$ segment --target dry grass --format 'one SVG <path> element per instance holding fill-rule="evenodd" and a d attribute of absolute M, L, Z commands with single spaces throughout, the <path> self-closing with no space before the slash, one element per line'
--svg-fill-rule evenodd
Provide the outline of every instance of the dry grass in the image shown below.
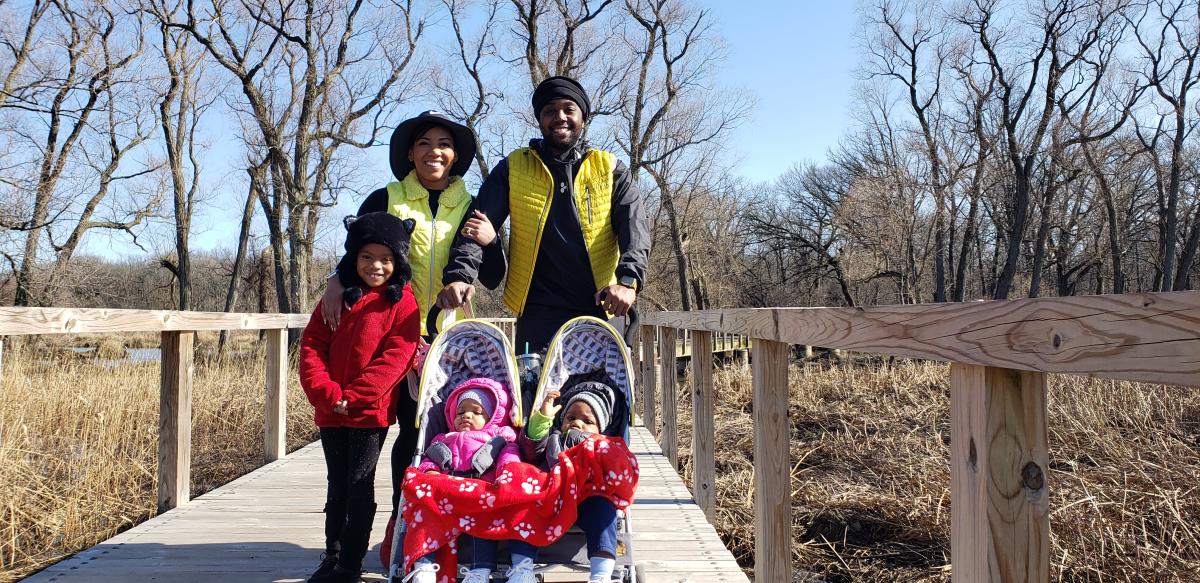
<path fill-rule="evenodd" d="M 948 365 L 902 361 L 834 365 L 818 361 L 793 366 L 790 373 L 793 559 L 795 581 L 948 581 L 950 515 Z M 1053 375 L 1049 392 L 1052 581 L 1200 581 L 1200 390 Z M 745 366 L 720 370 L 715 374 L 718 530 L 739 561 L 748 568 L 753 564 L 753 433 L 750 372 Z M 689 391 L 680 389 L 680 448 L 685 477 L 690 483 L 691 411 Z"/>
<path fill-rule="evenodd" d="M 0 381 L 0 526 L 0 582 L 13 581 L 151 517 L 155 512 L 159 369 L 157 362 L 106 366 L 103 361 L 124 356 L 124 347 L 158 347 L 157 334 L 27 338 L 17 349 L 10 338 L 5 347 L 3 377 Z M 264 356 L 255 332 L 232 335 L 228 359 L 214 358 L 216 334 L 201 333 L 198 342 L 193 394 L 192 494 L 197 496 L 261 465 L 264 433 L 263 397 Z M 288 447 L 290 451 L 316 438 L 309 407 L 293 376 L 288 405 Z M 70 346 L 93 346 L 92 355 L 76 355 Z"/>

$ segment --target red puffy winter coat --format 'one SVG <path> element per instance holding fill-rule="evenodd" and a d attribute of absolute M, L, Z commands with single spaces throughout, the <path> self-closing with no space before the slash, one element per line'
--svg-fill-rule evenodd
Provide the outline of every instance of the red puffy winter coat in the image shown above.
<path fill-rule="evenodd" d="M 368 291 L 342 317 L 338 329 L 332 330 L 323 322 L 318 305 L 305 329 L 301 340 L 299 362 L 300 383 L 314 409 L 314 420 L 318 427 L 384 428 L 395 422 L 396 386 L 412 367 L 420 332 L 419 311 L 410 287 L 406 284 L 400 301 L 393 303 L 385 296 L 383 286 Z M 333 407 L 342 399 L 348 400 L 349 415 L 334 413 Z"/>

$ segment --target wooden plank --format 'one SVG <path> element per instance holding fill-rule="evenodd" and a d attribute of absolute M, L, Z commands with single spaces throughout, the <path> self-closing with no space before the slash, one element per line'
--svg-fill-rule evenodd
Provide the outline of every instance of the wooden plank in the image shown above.
<path fill-rule="evenodd" d="M 286 455 L 286 419 L 287 389 L 289 366 L 287 336 L 287 329 L 266 330 L 266 357 L 264 413 L 265 417 L 265 458 L 268 463 L 279 459 Z"/>
<path fill-rule="evenodd" d="M 712 373 L 713 369 L 712 356 L 712 333 L 707 331 L 692 331 L 692 338 L 694 354 L 691 361 L 692 373 L 693 432 L 692 437 L 693 471 L 693 490 L 697 503 L 710 521 L 715 520 L 715 470 L 714 447 L 714 411 Z"/>
<path fill-rule="evenodd" d="M 658 312 L 642 316 L 648 324 L 715 331 L 725 331 L 793 344 L 806 344 L 858 352 L 884 354 L 1040 372 L 1064 373 L 1200 387 L 1200 291 L 1089 296 L 856 308 L 791 308 L 719 310 L 699 312 Z"/>
<path fill-rule="evenodd" d="M 1047 477 L 1046 380 L 1045 374 L 982 366 L 955 364 L 951 367 L 951 434 L 952 578 L 957 582 L 1049 581 L 1049 510 Z"/>
<path fill-rule="evenodd" d="M 754 455 L 755 581 L 791 581 L 791 538 L 790 473 L 788 407 L 788 344 L 757 339 L 753 343 L 751 358 L 753 381 Z"/>
<path fill-rule="evenodd" d="M 659 437 L 663 453 L 673 466 L 678 468 L 677 395 L 677 373 L 676 352 L 677 348 L 676 337 L 677 329 L 663 326 L 660 330 L 660 347 L 661 355 L 660 364 L 662 403 L 662 429 Z"/>
<path fill-rule="evenodd" d="M 657 436 L 658 432 L 656 414 L 656 400 L 655 379 L 657 370 L 655 364 L 655 352 L 657 332 L 655 326 L 641 326 L 642 362 L 641 376 L 642 384 L 643 423 L 652 436 Z"/>
<path fill-rule="evenodd" d="M 187 502 L 190 496 L 191 403 L 193 368 L 193 346 L 195 333 L 190 331 L 169 331 L 162 333 L 161 348 L 161 374 L 158 453 L 158 512 L 164 512 Z"/>
<path fill-rule="evenodd" d="M 309 314 L 288 314 L 272 313 L 264 314 L 114 309 L 0 307 L 0 336 L 7 335 L 119 332 L 144 332 L 216 330 L 249 330 L 283 328 L 303 328 L 308 322 Z"/>

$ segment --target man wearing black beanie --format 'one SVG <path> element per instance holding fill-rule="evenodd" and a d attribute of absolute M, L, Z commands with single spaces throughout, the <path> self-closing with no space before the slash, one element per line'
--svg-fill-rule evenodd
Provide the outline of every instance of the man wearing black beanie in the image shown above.
<path fill-rule="evenodd" d="M 643 287 L 650 246 L 650 234 L 643 202 L 624 164 L 611 152 L 591 148 L 582 138 L 592 106 L 585 90 L 576 80 L 561 76 L 545 78 L 535 89 L 531 100 L 541 135 L 499 162 L 482 185 L 475 204 L 497 227 L 511 216 L 510 260 L 503 301 L 517 316 L 517 352 L 539 352 L 544 350 L 558 328 L 569 319 L 585 314 L 605 318 L 607 313 L 624 317 Z M 438 305 L 444 309 L 456 307 L 471 298 L 483 251 L 473 240 L 461 236 L 456 239 L 445 271 Z M 472 228 L 469 220 L 463 229 Z"/>

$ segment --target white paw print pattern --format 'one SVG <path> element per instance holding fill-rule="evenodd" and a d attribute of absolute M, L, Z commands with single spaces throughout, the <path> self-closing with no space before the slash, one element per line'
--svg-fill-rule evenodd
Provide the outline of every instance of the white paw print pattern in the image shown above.
<path fill-rule="evenodd" d="M 541 488 L 536 479 L 531 477 L 526 479 L 521 485 L 523 491 L 527 494 L 540 494 Z"/>
<path fill-rule="evenodd" d="M 493 508 L 497 497 L 486 493 L 482 493 L 480 497 L 480 504 L 489 508 Z"/>
<path fill-rule="evenodd" d="M 473 482 L 463 481 L 460 485 L 458 490 L 461 492 L 472 492 L 476 489 L 477 485 Z"/>
<path fill-rule="evenodd" d="M 505 484 L 510 483 L 513 479 L 513 475 L 510 471 L 506 469 L 501 472 L 499 476 L 496 478 L 495 482 L 499 484 Z"/>
<path fill-rule="evenodd" d="M 423 514 L 421 510 L 417 510 L 413 515 L 413 522 L 416 523 L 421 523 L 423 520 Z"/>
<path fill-rule="evenodd" d="M 467 515 L 469 516 L 464 516 L 459 519 L 459 527 L 464 530 L 467 530 L 475 527 L 476 521 L 474 517 Z"/>
<path fill-rule="evenodd" d="M 597 452 L 604 453 L 608 451 L 610 447 L 608 441 L 598 441 L 595 446 L 595 449 Z"/>
<path fill-rule="evenodd" d="M 503 527 L 505 522 L 503 518 L 497 518 L 492 521 L 490 529 L 498 529 Z"/>
<path fill-rule="evenodd" d="M 575 498 L 578 493 L 578 489 L 576 483 L 571 483 L 568 489 L 570 498 Z"/>
<path fill-rule="evenodd" d="M 530 523 L 522 521 L 523 522 L 518 523 L 515 528 L 517 533 L 523 538 L 527 538 L 533 533 L 534 527 Z"/>
<path fill-rule="evenodd" d="M 449 514 L 453 512 L 454 507 L 452 503 L 447 498 L 443 498 L 438 504 L 439 511 L 444 514 Z"/>
<path fill-rule="evenodd" d="M 418 499 L 424 498 L 423 497 L 432 493 L 432 488 L 427 484 L 422 484 L 417 487 L 415 491 L 415 494 Z"/>
<path fill-rule="evenodd" d="M 611 485 L 616 486 L 624 482 L 632 482 L 633 478 L 631 472 L 627 469 L 626 469 L 619 473 L 613 470 L 609 470 L 607 473 L 606 480 Z"/>
<path fill-rule="evenodd" d="M 589 439 L 585 443 L 585 448 L 589 451 L 595 451 L 596 447 L 596 440 Z"/>
<path fill-rule="evenodd" d="M 557 514 L 561 512 L 563 505 L 561 498 L 555 500 L 553 507 L 554 513 Z"/>
<path fill-rule="evenodd" d="M 552 538 L 557 538 L 561 536 L 562 532 L 562 527 L 557 525 L 546 529 L 546 536 Z"/>

